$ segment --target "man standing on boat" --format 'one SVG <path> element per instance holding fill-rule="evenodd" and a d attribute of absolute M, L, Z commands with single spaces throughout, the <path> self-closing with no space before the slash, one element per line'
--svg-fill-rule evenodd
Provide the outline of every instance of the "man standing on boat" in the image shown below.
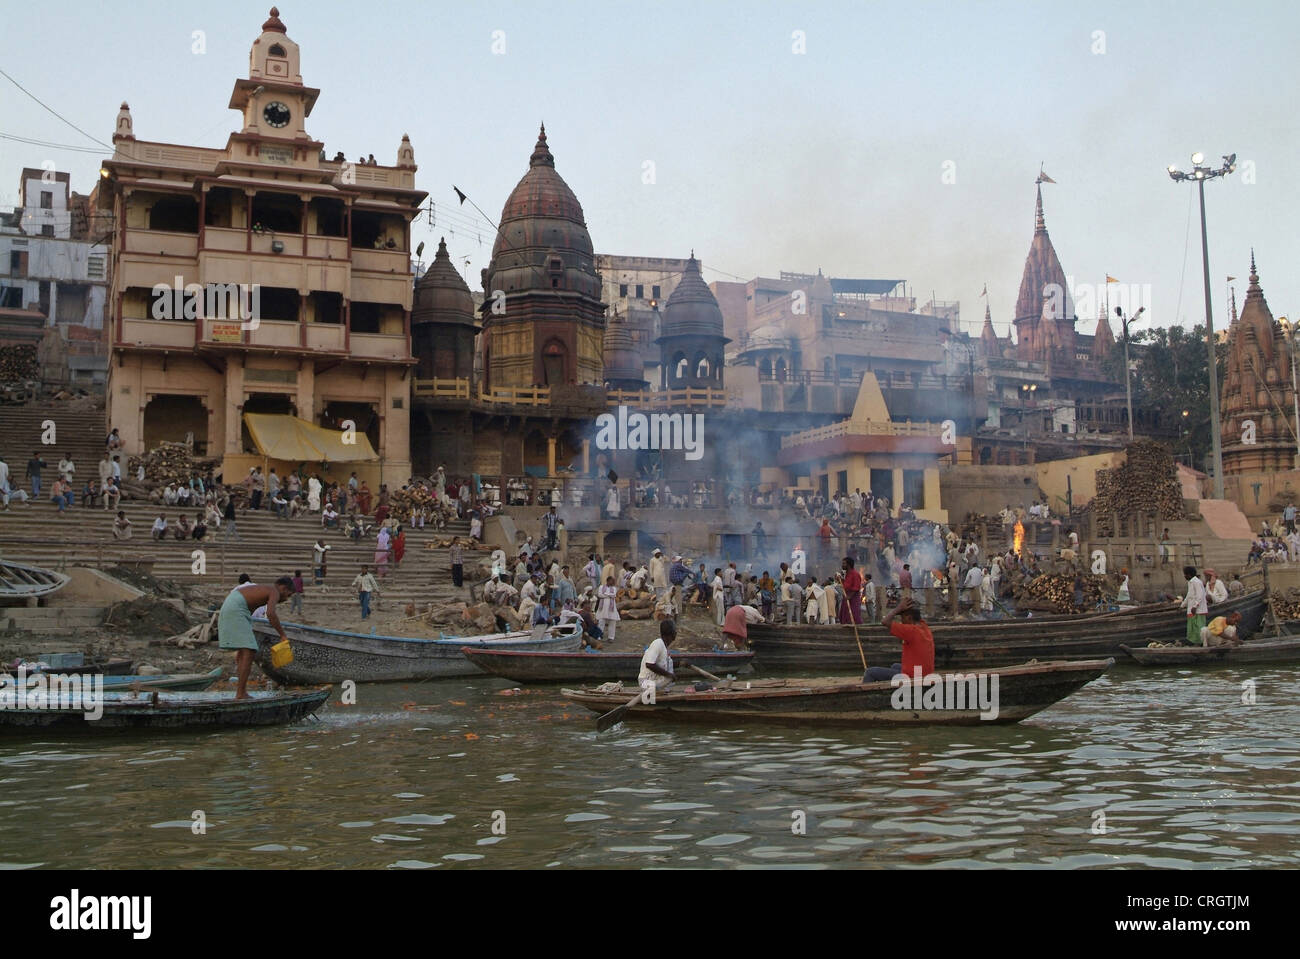
<path fill-rule="evenodd" d="M 674 619 L 665 619 L 660 622 L 660 637 L 654 640 L 646 649 L 642 657 L 638 680 L 641 690 L 654 689 L 659 692 L 670 689 L 675 679 L 673 664 L 669 649 L 676 638 L 676 628 Z"/>
<path fill-rule="evenodd" d="M 1188 584 L 1187 593 L 1180 603 L 1187 611 L 1187 627 L 1185 644 L 1195 646 L 1201 646 L 1201 631 L 1206 625 L 1206 616 L 1208 612 L 1207 593 L 1204 583 L 1197 574 L 1196 568 L 1190 565 L 1184 567 L 1183 572 Z"/>
<path fill-rule="evenodd" d="M 919 609 L 911 598 L 905 598 L 882 618 L 882 625 L 888 628 L 891 634 L 902 641 L 902 661 L 889 667 L 869 667 L 864 674 L 863 682 L 886 681 L 901 673 L 910 681 L 914 681 L 917 670 L 922 677 L 934 672 L 934 641 L 930 628 L 923 622 Z"/>
<path fill-rule="evenodd" d="M 219 648 L 236 650 L 236 667 L 237 681 L 236 700 L 248 699 L 247 683 L 254 656 L 258 646 L 252 627 L 253 611 L 265 605 L 267 622 L 275 629 L 282 641 L 288 641 L 276 612 L 276 603 L 285 601 L 293 593 L 293 580 L 287 576 L 282 576 L 271 586 L 260 586 L 250 582 L 239 585 L 229 593 L 220 609 L 218 622 Z"/>

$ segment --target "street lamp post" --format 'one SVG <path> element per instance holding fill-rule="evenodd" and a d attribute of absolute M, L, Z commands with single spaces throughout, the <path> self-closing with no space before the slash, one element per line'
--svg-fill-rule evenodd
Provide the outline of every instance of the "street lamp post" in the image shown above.
<path fill-rule="evenodd" d="M 1121 307 L 1117 306 L 1114 311 L 1121 320 L 1124 343 L 1124 356 L 1127 418 L 1128 422 L 1128 431 L 1130 442 L 1134 440 L 1133 418 L 1132 409 L 1130 372 L 1129 347 L 1129 326 L 1131 322 L 1137 322 L 1145 310 L 1145 306 L 1139 308 L 1137 312 L 1130 318 L 1125 318 Z"/>
<path fill-rule="evenodd" d="M 1192 172 L 1184 173 L 1172 164 L 1166 169 L 1173 181 L 1195 180 L 1198 186 L 1200 206 L 1207 346 L 1209 358 L 1210 396 L 1210 411 L 1215 497 L 1221 500 L 1224 496 L 1221 431 L 1219 419 L 1219 403 L 1217 379 L 1217 365 L 1212 315 L 1204 191 L 1205 180 L 1223 177 L 1235 171 L 1236 153 L 1223 156 L 1224 164 L 1217 170 L 1203 165 L 1204 155 L 1198 151 L 1191 156 Z"/>
<path fill-rule="evenodd" d="M 1026 420 L 1026 408 L 1028 399 L 1031 398 L 1037 389 L 1037 384 L 1021 384 L 1021 391 L 1022 400 L 1021 407 L 1021 421 L 1023 437 L 1023 441 L 1022 450 L 1027 453 L 1027 446 L 1028 428 Z"/>

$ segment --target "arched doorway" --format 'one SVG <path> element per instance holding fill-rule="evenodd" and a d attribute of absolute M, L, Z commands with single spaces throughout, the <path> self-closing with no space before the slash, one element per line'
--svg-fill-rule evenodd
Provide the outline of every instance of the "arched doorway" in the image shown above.
<path fill-rule="evenodd" d="M 773 374 L 773 370 L 771 362 L 766 356 L 759 361 L 758 369 L 760 379 L 770 379 Z"/>
<path fill-rule="evenodd" d="M 297 415 L 297 409 L 293 397 L 287 394 L 254 393 L 247 396 L 244 400 L 241 413 L 284 415 Z M 251 434 L 241 415 L 241 448 L 244 453 L 256 453 L 256 447 L 252 440 Z"/>
<path fill-rule="evenodd" d="M 208 415 L 200 396 L 164 394 L 151 397 L 144 410 L 143 432 L 144 452 L 154 449 L 163 442 L 183 442 L 192 434 L 195 454 L 206 455 L 208 444 Z"/>
<path fill-rule="evenodd" d="M 342 425 L 345 420 L 351 420 L 355 425 L 356 432 L 365 434 L 375 452 L 380 450 L 380 417 L 372 404 L 362 402 L 328 401 L 321 413 L 319 425 L 334 430 L 342 429 Z"/>
<path fill-rule="evenodd" d="M 542 353 L 542 365 L 543 371 L 542 386 L 561 386 L 566 383 L 567 359 L 567 351 L 563 343 L 557 340 L 551 340 L 544 347 Z"/>
<path fill-rule="evenodd" d="M 776 362 L 775 369 L 775 376 L 778 382 L 785 382 L 787 375 L 787 366 L 784 357 L 779 357 Z"/>

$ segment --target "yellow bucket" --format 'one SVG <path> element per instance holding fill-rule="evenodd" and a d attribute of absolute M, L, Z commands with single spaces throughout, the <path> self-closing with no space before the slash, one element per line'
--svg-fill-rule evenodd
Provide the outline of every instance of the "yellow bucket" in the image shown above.
<path fill-rule="evenodd" d="M 279 669 L 293 662 L 293 655 L 288 639 L 279 642 L 271 646 L 271 667 Z"/>

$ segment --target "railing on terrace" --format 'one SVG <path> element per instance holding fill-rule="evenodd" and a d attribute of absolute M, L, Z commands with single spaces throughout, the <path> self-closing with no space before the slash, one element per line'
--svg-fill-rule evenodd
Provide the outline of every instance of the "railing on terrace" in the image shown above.
<path fill-rule="evenodd" d="M 436 399 L 469 399 L 471 395 L 469 378 L 433 378 L 431 379 L 415 379 L 413 388 L 415 397 L 426 397 Z"/>
<path fill-rule="evenodd" d="M 967 390 L 972 388 L 971 377 L 966 372 L 949 375 L 937 374 L 922 374 L 884 370 L 871 370 L 882 389 Z M 856 389 L 861 375 L 840 376 L 819 371 L 788 371 L 783 374 L 759 372 L 759 382 L 763 384 L 778 384 L 790 386 L 836 386 Z"/>
<path fill-rule="evenodd" d="M 496 403 L 519 406 L 543 406 L 550 405 L 551 399 L 551 387 L 517 388 L 505 388 L 499 387 L 488 390 L 481 390 L 479 394 L 479 400 L 486 403 Z"/>
<path fill-rule="evenodd" d="M 659 391 L 633 391 L 613 390 L 607 391 L 607 404 L 612 407 L 622 405 L 655 409 L 697 407 L 704 407 L 714 409 L 727 407 L 728 395 L 725 390 L 713 388 L 685 388 Z"/>
<path fill-rule="evenodd" d="M 795 433 L 782 437 L 781 444 L 782 449 L 838 438 L 849 435 L 904 436 L 939 438 L 942 434 L 942 426 L 938 424 L 905 422 L 899 423 L 887 421 L 857 421 L 845 420 L 840 422 Z"/>

